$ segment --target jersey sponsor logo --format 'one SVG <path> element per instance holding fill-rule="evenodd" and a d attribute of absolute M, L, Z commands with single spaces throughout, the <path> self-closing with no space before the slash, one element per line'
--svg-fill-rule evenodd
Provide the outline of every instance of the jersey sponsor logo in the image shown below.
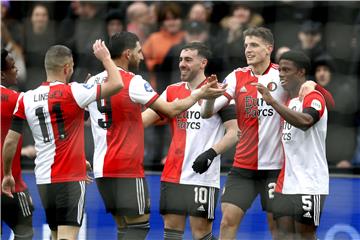
<path fill-rule="evenodd" d="M 145 91 L 150 92 L 154 92 L 153 88 L 151 86 L 147 81 L 145 84 L 144 82 L 144 87 Z"/>
<path fill-rule="evenodd" d="M 50 93 L 46 92 L 47 93 L 42 93 L 36 94 L 32 97 L 34 97 L 33 100 L 34 102 L 45 101 L 49 99 L 57 99 L 62 97 L 63 95 L 62 91 L 58 90 L 56 90 Z"/>
<path fill-rule="evenodd" d="M 285 120 L 283 124 L 283 128 L 282 137 L 283 141 L 289 141 L 293 138 L 292 137 L 290 130 L 291 130 L 293 126 L 287 122 Z"/>
<path fill-rule="evenodd" d="M 245 86 L 242 86 L 240 90 L 240 93 L 244 93 L 248 91 L 247 90 Z"/>
<path fill-rule="evenodd" d="M 320 101 L 316 99 L 314 99 L 313 101 L 312 99 L 311 106 L 311 107 L 319 111 L 322 109 L 322 106 Z"/>
<path fill-rule="evenodd" d="M 177 127 L 181 129 L 200 129 L 201 127 L 201 123 L 198 121 L 201 117 L 201 115 L 199 111 L 190 111 L 190 110 L 183 112 L 176 116 Z"/>
<path fill-rule="evenodd" d="M 272 92 L 276 90 L 277 88 L 277 84 L 274 82 L 269 82 L 267 85 L 268 90 Z"/>
<path fill-rule="evenodd" d="M 256 118 L 260 116 L 269 117 L 274 115 L 274 109 L 268 104 L 267 104 L 263 98 L 254 98 L 251 96 L 246 96 L 245 99 L 245 109 L 246 117 L 249 118 Z M 264 107 L 259 109 L 258 107 Z"/>
<path fill-rule="evenodd" d="M 94 84 L 86 83 L 87 84 L 82 84 L 83 87 L 89 90 L 90 89 L 94 87 Z"/>

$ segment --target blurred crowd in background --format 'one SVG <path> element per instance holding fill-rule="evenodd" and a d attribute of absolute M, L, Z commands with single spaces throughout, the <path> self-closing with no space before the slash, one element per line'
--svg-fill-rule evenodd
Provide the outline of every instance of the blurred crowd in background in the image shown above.
<path fill-rule="evenodd" d="M 181 47 L 187 42 L 198 41 L 207 43 L 213 54 L 207 68 L 207 74 L 216 73 L 220 81 L 235 68 L 246 66 L 243 42 L 243 31 L 249 27 L 262 26 L 270 28 L 274 34 L 275 46 L 272 56 L 273 62 L 277 62 L 281 54 L 290 49 L 301 50 L 310 57 L 312 64 L 310 79 L 323 86 L 331 92 L 336 102 L 336 107 L 329 112 L 327 139 L 327 159 L 331 168 L 349 168 L 360 165 L 360 2 L 330 2 L 320 1 L 312 2 L 284 1 L 268 2 L 192 1 L 181 2 L 167 1 L 104 1 L 100 2 L 88 1 L 60 1 L 52 2 L 6 1 L 1 0 L 1 43 L 14 57 L 19 71 L 18 90 L 25 91 L 39 86 L 46 78 L 43 61 L 47 49 L 53 44 L 63 44 L 72 49 L 75 63 L 72 81 L 84 82 L 88 73 L 94 75 L 102 70 L 102 65 L 92 54 L 92 44 L 97 39 L 104 39 L 107 43 L 114 32 L 129 31 L 137 34 L 141 42 L 145 59 L 138 72 L 161 94 L 168 85 L 179 81 L 178 61 Z M 170 135 L 169 128 L 165 125 L 151 127 L 145 130 L 145 167 L 160 166 L 168 150 Z M 32 168 L 35 153 L 30 132 L 26 130 L 22 153 L 25 165 Z M 90 125 L 85 129 L 86 152 L 88 160 L 92 161 L 93 147 Z M 223 165 L 229 167 L 232 163 L 234 149 L 223 156 Z"/>

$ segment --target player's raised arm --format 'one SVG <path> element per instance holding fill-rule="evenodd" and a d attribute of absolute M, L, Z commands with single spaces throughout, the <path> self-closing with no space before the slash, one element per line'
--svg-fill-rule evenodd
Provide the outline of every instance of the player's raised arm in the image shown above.
<path fill-rule="evenodd" d="M 121 89 L 122 89 L 124 85 L 123 82 L 121 75 L 118 70 L 117 67 L 111 58 L 111 56 L 108 49 L 105 44 L 104 41 L 100 40 L 96 40 L 94 44 L 93 45 L 93 50 L 95 55 L 103 64 L 108 74 L 108 78 L 106 82 L 105 82 L 101 85 L 100 98 L 105 98 L 115 94 L 116 93 Z"/>

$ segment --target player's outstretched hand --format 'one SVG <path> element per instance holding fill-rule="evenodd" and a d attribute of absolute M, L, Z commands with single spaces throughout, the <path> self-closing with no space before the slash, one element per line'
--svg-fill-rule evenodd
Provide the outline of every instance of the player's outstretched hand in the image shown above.
<path fill-rule="evenodd" d="M 4 176 L 2 183 L 2 192 L 9 197 L 13 198 L 13 196 L 12 192 L 15 192 L 15 181 L 12 175 L 8 176 Z"/>
<path fill-rule="evenodd" d="M 214 74 L 207 78 L 207 83 L 203 85 L 200 89 L 200 98 L 205 99 L 214 99 L 224 94 L 226 90 L 227 84 L 220 84 L 218 83 L 216 75 L 215 76 Z"/>
<path fill-rule="evenodd" d="M 105 42 L 100 39 L 99 39 L 95 41 L 93 45 L 93 50 L 96 57 L 101 61 L 108 60 L 106 59 L 111 59 L 110 53 L 108 49 L 105 44 Z"/>
<path fill-rule="evenodd" d="M 307 95 L 311 92 L 314 91 L 317 84 L 317 83 L 314 82 L 314 81 L 308 80 L 302 84 L 299 91 L 299 100 L 302 101 L 306 95 Z"/>
<path fill-rule="evenodd" d="M 198 156 L 194 162 L 192 166 L 194 172 L 202 174 L 203 173 L 207 171 L 214 159 L 218 154 L 216 152 L 213 148 L 210 148 Z"/>
<path fill-rule="evenodd" d="M 251 85 L 255 86 L 259 92 L 262 96 L 266 103 L 271 105 L 275 100 L 274 99 L 271 95 L 270 92 L 267 87 L 266 87 L 260 83 L 251 83 Z"/>

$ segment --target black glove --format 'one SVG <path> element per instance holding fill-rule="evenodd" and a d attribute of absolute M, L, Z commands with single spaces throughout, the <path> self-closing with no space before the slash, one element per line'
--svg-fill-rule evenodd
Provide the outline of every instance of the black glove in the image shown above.
<path fill-rule="evenodd" d="M 198 156 L 194 162 L 192 167 L 194 171 L 194 172 L 202 174 L 203 173 L 209 168 L 214 158 L 218 155 L 214 149 L 212 148 L 209 149 Z"/>

